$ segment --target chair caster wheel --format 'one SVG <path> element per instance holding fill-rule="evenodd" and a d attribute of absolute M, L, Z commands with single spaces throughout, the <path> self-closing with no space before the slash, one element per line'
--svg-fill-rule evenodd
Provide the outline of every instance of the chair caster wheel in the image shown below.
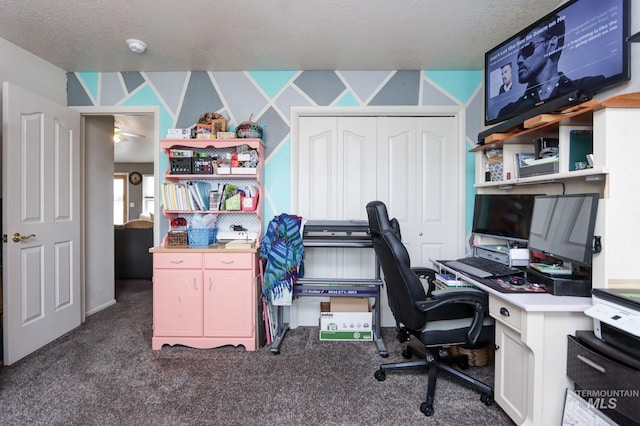
<path fill-rule="evenodd" d="M 406 359 L 410 359 L 412 358 L 412 354 L 408 349 L 404 349 L 401 353 L 402 357 Z"/>
<path fill-rule="evenodd" d="M 482 394 L 481 397 L 481 402 L 482 402 L 487 406 L 491 406 L 494 402 L 493 395 L 491 394 Z"/>
<path fill-rule="evenodd" d="M 377 370 L 376 372 L 375 370 L 374 377 L 379 381 L 384 381 L 386 378 L 386 374 L 385 372 L 381 370 Z"/>
<path fill-rule="evenodd" d="M 426 416 L 431 416 L 434 414 L 434 410 L 433 406 L 427 403 L 428 402 L 423 402 L 420 406 L 420 411 Z"/>

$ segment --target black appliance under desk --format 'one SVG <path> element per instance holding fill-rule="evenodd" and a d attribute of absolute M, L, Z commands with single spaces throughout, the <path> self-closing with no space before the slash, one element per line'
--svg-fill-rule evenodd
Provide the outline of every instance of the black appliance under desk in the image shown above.
<path fill-rule="evenodd" d="M 640 425 L 640 399 L 637 395 L 640 391 L 640 361 L 597 338 L 592 331 L 577 331 L 575 336 L 568 335 L 567 374 L 570 379 L 574 381 L 576 390 L 585 400 L 600 404 L 599 410 L 605 415 L 621 425 Z"/>

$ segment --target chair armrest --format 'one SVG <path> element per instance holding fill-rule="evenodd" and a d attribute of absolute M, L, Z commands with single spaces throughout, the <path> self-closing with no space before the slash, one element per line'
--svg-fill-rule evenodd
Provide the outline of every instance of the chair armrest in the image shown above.
<path fill-rule="evenodd" d="M 430 296 L 431 292 L 435 289 L 435 282 L 436 272 L 434 269 L 425 267 L 414 267 L 410 269 L 419 277 L 427 279 L 428 286 L 427 296 Z"/>
<path fill-rule="evenodd" d="M 475 344 L 480 334 L 483 324 L 485 315 L 488 311 L 488 295 L 484 292 L 480 290 L 469 288 L 461 288 L 459 289 L 448 289 L 436 290 L 431 293 L 430 299 L 416 302 L 415 305 L 420 311 L 425 312 L 453 303 L 458 304 L 467 304 L 473 306 L 474 312 L 472 322 L 467 333 L 467 338 L 470 344 Z"/>

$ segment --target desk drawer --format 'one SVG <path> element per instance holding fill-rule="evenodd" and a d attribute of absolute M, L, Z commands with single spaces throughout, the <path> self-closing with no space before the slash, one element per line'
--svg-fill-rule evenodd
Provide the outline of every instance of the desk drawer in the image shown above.
<path fill-rule="evenodd" d="M 154 253 L 153 258 L 153 266 L 157 269 L 202 269 L 202 253 Z"/>
<path fill-rule="evenodd" d="M 636 423 L 640 422 L 640 407 L 638 403 L 637 393 L 640 388 L 640 371 L 631 368 L 617 362 L 613 359 L 603 355 L 582 344 L 574 336 L 568 335 L 567 374 L 575 383 L 576 389 L 598 391 L 592 396 L 594 400 L 604 396 L 604 400 L 597 401 L 608 409 L 602 409 L 603 414 L 610 416 L 619 422 L 615 415 L 611 416 L 611 409 Z M 589 396 L 585 395 L 584 399 L 589 401 Z M 627 396 L 623 395 L 625 391 L 629 391 Z"/>
<path fill-rule="evenodd" d="M 522 309 L 504 301 L 492 295 L 489 295 L 489 310 L 490 316 L 508 326 L 520 332 L 521 328 L 523 312 Z"/>
<path fill-rule="evenodd" d="M 204 265 L 206 269 L 252 269 L 256 254 L 252 253 L 209 253 L 205 255 Z"/>

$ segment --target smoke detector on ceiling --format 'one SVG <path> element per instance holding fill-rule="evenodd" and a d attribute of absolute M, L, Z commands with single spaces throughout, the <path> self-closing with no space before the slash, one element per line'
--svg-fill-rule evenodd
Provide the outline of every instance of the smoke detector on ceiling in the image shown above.
<path fill-rule="evenodd" d="M 139 54 L 144 53 L 147 47 L 146 43 L 140 40 L 136 39 L 129 39 L 126 41 L 131 51 Z"/>

